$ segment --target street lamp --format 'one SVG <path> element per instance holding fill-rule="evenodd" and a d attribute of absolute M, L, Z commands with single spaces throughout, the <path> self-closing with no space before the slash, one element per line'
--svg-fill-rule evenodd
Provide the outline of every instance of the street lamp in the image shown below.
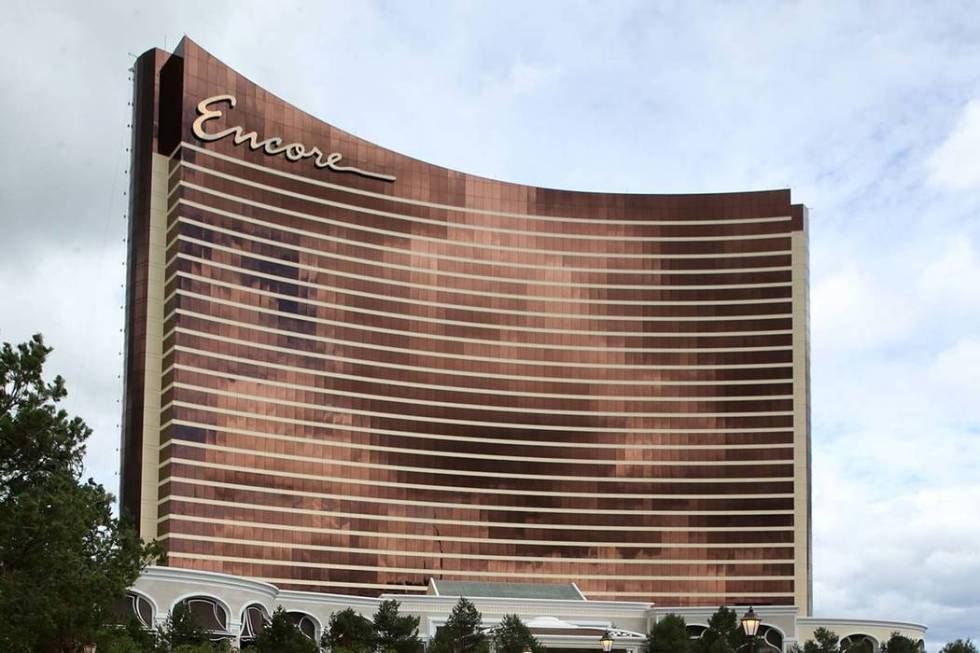
<path fill-rule="evenodd" d="M 762 620 L 756 615 L 751 605 L 748 610 L 741 619 L 741 625 L 745 634 L 750 639 L 750 649 L 751 653 L 755 653 L 755 638 Z"/>
<path fill-rule="evenodd" d="M 600 640 L 600 646 L 603 653 L 609 653 L 612 649 L 614 641 L 610 633 L 606 631 Z"/>
<path fill-rule="evenodd" d="M 745 634 L 749 637 L 755 637 L 762 620 L 756 615 L 756 614 L 751 606 L 750 607 L 741 620 L 741 625 Z"/>

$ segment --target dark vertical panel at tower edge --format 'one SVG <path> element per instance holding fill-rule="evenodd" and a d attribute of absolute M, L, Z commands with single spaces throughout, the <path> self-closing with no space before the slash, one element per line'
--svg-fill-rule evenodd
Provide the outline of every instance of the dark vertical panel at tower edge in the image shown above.
<path fill-rule="evenodd" d="M 179 48 L 166 62 L 160 70 L 160 99 L 158 153 L 168 157 L 180 143 L 182 117 L 183 73 L 183 61 Z"/>
<path fill-rule="evenodd" d="M 138 523 L 140 515 L 144 378 L 146 343 L 146 315 L 147 277 L 152 155 L 158 130 L 158 71 L 168 55 L 159 49 L 152 49 L 140 56 L 133 67 L 134 80 L 128 226 L 127 281 L 125 313 L 124 389 L 121 430 L 120 512 Z"/>

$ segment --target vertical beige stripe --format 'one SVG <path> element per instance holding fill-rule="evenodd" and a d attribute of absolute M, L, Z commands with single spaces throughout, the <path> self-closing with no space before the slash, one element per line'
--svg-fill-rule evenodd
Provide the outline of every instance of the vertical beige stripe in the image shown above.
<path fill-rule="evenodd" d="M 149 225 L 146 324 L 143 409 L 141 505 L 139 531 L 142 538 L 149 540 L 157 538 L 157 506 L 159 455 L 159 446 L 163 328 L 164 276 L 168 159 L 154 152 L 152 157 Z"/>
<path fill-rule="evenodd" d="M 794 582 L 795 600 L 801 615 L 809 615 L 812 609 L 811 602 L 812 591 L 810 549 L 810 443 L 809 378 L 809 308 L 808 215 L 805 207 L 803 230 L 792 233 L 793 322 L 794 428 L 795 467 L 794 498 L 795 526 L 795 578 Z"/>

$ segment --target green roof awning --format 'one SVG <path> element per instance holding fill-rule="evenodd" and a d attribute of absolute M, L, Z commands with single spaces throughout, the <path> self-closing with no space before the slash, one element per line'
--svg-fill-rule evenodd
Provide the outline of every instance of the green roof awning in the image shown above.
<path fill-rule="evenodd" d="M 468 598 L 499 598 L 567 600 L 585 601 L 584 597 L 574 584 L 497 583 L 493 582 L 449 581 L 432 579 L 432 584 L 437 595 L 446 596 L 460 596 Z"/>

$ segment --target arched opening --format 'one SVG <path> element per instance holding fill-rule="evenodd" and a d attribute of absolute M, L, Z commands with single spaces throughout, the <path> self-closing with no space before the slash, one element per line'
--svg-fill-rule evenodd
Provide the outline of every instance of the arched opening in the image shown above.
<path fill-rule="evenodd" d="M 694 624 L 689 624 L 686 626 L 687 634 L 689 639 L 700 639 L 705 631 L 707 630 L 707 626 Z"/>
<path fill-rule="evenodd" d="M 879 642 L 873 637 L 863 633 L 854 633 L 840 639 L 840 650 L 844 653 L 874 653 L 878 650 Z"/>
<path fill-rule="evenodd" d="M 155 606 L 146 596 L 130 590 L 125 596 L 114 604 L 112 608 L 113 621 L 119 625 L 126 625 L 135 619 L 144 629 L 152 629 L 155 625 Z"/>
<path fill-rule="evenodd" d="M 304 635 L 315 642 L 318 642 L 319 630 L 319 624 L 311 615 L 301 612 L 295 611 L 291 611 L 287 613 L 288 620 Z"/>
<path fill-rule="evenodd" d="M 194 596 L 178 601 L 175 606 L 183 604 L 188 608 L 193 623 L 199 628 L 208 633 L 210 639 L 217 641 L 233 636 L 228 627 L 229 614 L 226 608 L 215 598 L 204 596 Z"/>
<path fill-rule="evenodd" d="M 756 651 L 770 653 L 782 653 L 783 647 L 783 635 L 781 631 L 774 627 L 763 624 L 759 628 L 757 635 L 757 642 Z"/>
<path fill-rule="evenodd" d="M 245 607 L 242 613 L 241 618 L 242 628 L 240 636 L 241 646 L 243 649 L 248 647 L 255 642 L 256 639 L 270 619 L 268 612 L 261 604 L 252 604 Z"/>

